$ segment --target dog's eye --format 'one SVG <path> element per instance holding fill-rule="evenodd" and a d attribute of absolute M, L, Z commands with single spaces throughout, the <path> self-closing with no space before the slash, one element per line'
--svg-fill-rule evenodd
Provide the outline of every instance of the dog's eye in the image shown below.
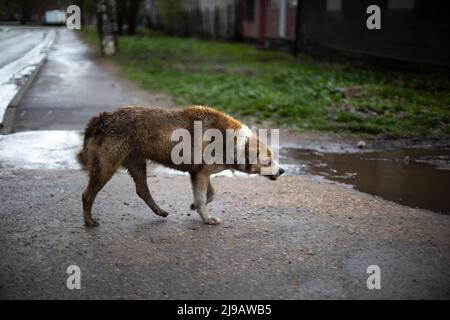
<path fill-rule="evenodd" d="M 264 161 L 264 165 L 269 166 L 273 165 L 272 164 L 272 160 L 270 158 Z"/>

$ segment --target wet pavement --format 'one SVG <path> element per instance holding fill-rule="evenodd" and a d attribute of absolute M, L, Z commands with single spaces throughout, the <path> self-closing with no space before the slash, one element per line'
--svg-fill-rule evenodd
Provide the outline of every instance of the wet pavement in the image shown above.
<path fill-rule="evenodd" d="M 84 129 L 86 123 L 93 116 L 102 111 L 110 111 L 124 105 L 157 105 L 168 106 L 173 105 L 169 97 L 161 95 L 151 95 L 126 81 L 116 77 L 113 71 L 98 63 L 98 56 L 90 50 L 88 46 L 79 39 L 77 34 L 64 28 L 54 28 L 57 32 L 56 40 L 50 52 L 46 63 L 40 73 L 38 78 L 27 92 L 20 104 L 16 116 L 13 131 L 42 130 L 46 129 L 57 130 Z"/>
<path fill-rule="evenodd" d="M 23 56 L 41 42 L 48 29 L 44 28 L 29 28 L 13 26 L 4 26 L 0 28 L 0 46 L 1 50 L 0 59 L 0 68 L 18 59 Z"/>
<path fill-rule="evenodd" d="M 34 27 L 10 26 L 6 27 L 0 25 L 0 98 L 0 128 L 7 127 L 6 131 L 10 131 L 10 119 L 5 119 L 7 109 L 11 104 L 20 95 L 21 89 L 24 89 L 37 73 L 45 59 L 48 51 L 53 43 L 55 36 L 54 30 L 50 28 L 40 27 Z"/>
<path fill-rule="evenodd" d="M 211 212 L 222 219 L 222 224 L 217 226 L 203 225 L 198 215 L 188 208 L 193 198 L 188 177 L 149 175 L 148 182 L 156 202 L 170 212 L 167 219 L 155 216 L 135 193 L 131 178 L 125 173 L 117 173 L 100 193 L 94 206 L 94 216 L 101 223 L 98 228 L 88 229 L 83 226 L 80 195 L 86 183 L 85 175 L 79 170 L 17 170 L 4 172 L 0 177 L 2 187 L 0 217 L 0 298 L 67 299 L 99 298 L 104 299 L 140 298 L 163 299 L 413 299 L 450 299 L 450 220 L 448 216 L 406 207 L 323 180 L 307 176 L 281 177 L 276 183 L 260 177 L 217 177 L 212 179 L 218 195 L 210 206 Z M 66 268 L 75 264 L 81 268 L 81 290 L 68 290 Z M 365 284 L 369 275 L 366 271 L 369 265 L 378 265 L 381 270 L 381 290 L 369 290 Z"/>

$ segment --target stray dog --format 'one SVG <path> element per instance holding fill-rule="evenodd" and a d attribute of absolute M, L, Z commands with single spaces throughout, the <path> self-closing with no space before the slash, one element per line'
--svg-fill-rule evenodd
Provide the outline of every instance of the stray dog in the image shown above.
<path fill-rule="evenodd" d="M 156 204 L 151 195 L 147 184 L 146 165 L 146 159 L 171 168 L 190 173 L 193 190 L 194 202 L 191 206 L 192 211 L 196 209 L 205 224 L 220 224 L 220 219 L 209 215 L 206 205 L 213 200 L 215 193 L 210 181 L 210 175 L 228 169 L 234 169 L 248 173 L 261 173 L 261 169 L 270 167 L 273 173 L 265 176 L 274 181 L 285 171 L 272 159 L 273 154 L 271 149 L 261 142 L 258 138 L 249 128 L 230 116 L 209 107 L 193 106 L 185 109 L 170 109 L 135 107 L 124 107 L 112 112 L 103 112 L 93 118 L 89 121 L 85 130 L 83 148 L 77 155 L 78 162 L 89 175 L 89 182 L 82 195 L 84 221 L 87 226 L 95 226 L 99 224 L 90 216 L 93 203 L 97 194 L 111 178 L 118 168 L 123 167 L 128 170 L 135 183 L 138 196 L 143 199 L 155 214 L 166 218 L 168 212 L 162 209 Z M 250 150 L 257 145 L 259 154 L 256 162 L 252 164 L 248 161 L 238 164 L 235 160 L 232 164 L 219 163 L 207 164 L 203 161 L 197 164 L 185 163 L 175 164 L 171 156 L 172 150 L 177 143 L 171 139 L 173 131 L 181 128 L 194 135 L 194 122 L 201 123 L 204 129 L 212 128 L 218 130 L 224 134 L 227 129 L 237 131 L 244 134 L 244 143 L 236 143 L 234 152 L 243 150 L 246 158 Z"/>

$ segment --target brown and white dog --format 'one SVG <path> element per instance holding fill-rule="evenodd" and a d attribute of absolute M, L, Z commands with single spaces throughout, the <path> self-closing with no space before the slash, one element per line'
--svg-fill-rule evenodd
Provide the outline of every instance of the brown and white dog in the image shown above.
<path fill-rule="evenodd" d="M 195 202 L 190 207 L 199 213 L 204 223 L 209 224 L 220 224 L 220 219 L 209 215 L 206 205 L 213 200 L 215 193 L 210 181 L 210 175 L 228 169 L 235 169 L 243 172 L 260 174 L 262 169 L 270 167 L 273 173 L 265 176 L 272 180 L 276 180 L 284 171 L 273 159 L 273 153 L 249 128 L 230 116 L 209 107 L 193 106 L 185 109 L 170 109 L 135 107 L 123 107 L 113 112 L 104 112 L 92 118 L 85 129 L 83 149 L 76 155 L 81 166 L 89 173 L 89 183 L 82 195 L 84 220 L 87 226 L 95 226 L 99 224 L 91 217 L 92 205 L 97 194 L 111 178 L 119 167 L 125 167 L 135 182 L 137 195 L 142 198 L 155 214 L 165 217 L 169 214 L 156 204 L 151 195 L 147 184 L 146 165 L 146 159 L 171 168 L 190 173 Z M 243 143 L 237 142 L 234 147 L 236 152 L 243 148 L 246 156 L 256 147 L 258 155 L 256 163 L 242 162 L 206 164 L 204 160 L 199 163 L 185 163 L 175 164 L 172 158 L 172 151 L 177 142 L 172 140 L 172 135 L 175 130 L 182 128 L 194 135 L 194 122 L 202 124 L 202 131 L 210 128 L 217 129 L 225 136 L 227 130 L 232 130 L 244 137 Z"/>

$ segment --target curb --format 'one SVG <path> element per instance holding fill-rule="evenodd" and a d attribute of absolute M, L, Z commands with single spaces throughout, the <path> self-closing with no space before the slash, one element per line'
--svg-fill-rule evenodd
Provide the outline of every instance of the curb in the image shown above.
<path fill-rule="evenodd" d="M 46 56 L 36 67 L 32 74 L 28 78 L 25 83 L 10 102 L 7 107 L 4 114 L 3 123 L 0 123 L 0 134 L 8 134 L 12 132 L 13 125 L 16 112 L 18 106 L 22 100 L 25 94 L 28 90 L 36 78 L 48 58 Z"/>

